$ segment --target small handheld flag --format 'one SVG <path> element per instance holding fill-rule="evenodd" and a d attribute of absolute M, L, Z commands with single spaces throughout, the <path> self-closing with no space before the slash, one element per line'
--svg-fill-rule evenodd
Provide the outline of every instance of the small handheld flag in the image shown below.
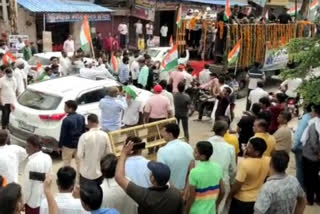
<path fill-rule="evenodd" d="M 239 40 L 231 51 L 229 52 L 228 57 L 228 63 L 231 64 L 235 62 L 236 62 L 237 59 L 239 55 L 241 46 L 241 40 Z"/>
<path fill-rule="evenodd" d="M 3 55 L 2 60 L 3 64 L 7 66 L 13 62 L 17 61 L 16 60 L 16 57 L 11 54 L 13 53 L 10 53 L 9 51 L 7 52 Z"/>
<path fill-rule="evenodd" d="M 225 8 L 224 15 L 224 21 L 225 21 L 229 20 L 229 18 L 231 15 L 230 0 L 226 0 Z"/>
<path fill-rule="evenodd" d="M 163 71 L 169 71 L 175 68 L 178 64 L 178 52 L 177 45 L 176 43 L 164 58 L 161 64 Z"/>

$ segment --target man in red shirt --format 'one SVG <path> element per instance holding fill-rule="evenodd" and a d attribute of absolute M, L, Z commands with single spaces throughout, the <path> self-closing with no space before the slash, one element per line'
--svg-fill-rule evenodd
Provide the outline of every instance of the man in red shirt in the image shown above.
<path fill-rule="evenodd" d="M 281 112 L 285 110 L 286 105 L 286 101 L 287 97 L 284 93 L 279 93 L 275 95 L 276 101 L 276 105 L 270 107 L 271 116 L 271 120 L 269 128 L 269 133 L 272 134 L 278 129 L 279 124 L 277 120 L 278 117 Z"/>
<path fill-rule="evenodd" d="M 110 34 L 109 32 L 108 37 L 104 38 L 104 44 L 103 44 L 105 51 L 109 53 L 109 57 L 110 56 L 112 48 L 112 45 L 114 38 L 113 39 L 111 32 Z"/>
<path fill-rule="evenodd" d="M 178 93 L 178 84 L 181 82 L 185 82 L 185 76 L 183 72 L 185 68 L 184 65 L 180 65 L 182 64 L 178 65 L 178 70 L 174 71 L 170 73 L 170 83 L 171 83 L 173 88 L 172 92 L 174 93 Z"/>

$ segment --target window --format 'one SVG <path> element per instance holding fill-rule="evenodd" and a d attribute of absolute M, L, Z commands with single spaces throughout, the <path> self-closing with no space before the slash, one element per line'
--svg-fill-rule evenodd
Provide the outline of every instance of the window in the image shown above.
<path fill-rule="evenodd" d="M 0 0 L 0 20 L 8 21 L 9 19 L 9 15 L 8 15 L 10 10 L 9 7 L 9 0 Z"/>
<path fill-rule="evenodd" d="M 49 94 L 41 93 L 43 92 L 34 91 L 27 89 L 18 99 L 18 103 L 26 107 L 28 107 L 33 109 L 46 110 L 55 110 L 58 106 L 60 103 L 62 99 L 61 97 L 55 96 Z"/>
<path fill-rule="evenodd" d="M 83 105 L 92 103 L 99 102 L 102 98 L 106 96 L 107 92 L 107 90 L 106 88 L 102 88 L 97 90 L 91 91 L 81 95 L 77 100 L 77 102 L 79 105 Z"/>

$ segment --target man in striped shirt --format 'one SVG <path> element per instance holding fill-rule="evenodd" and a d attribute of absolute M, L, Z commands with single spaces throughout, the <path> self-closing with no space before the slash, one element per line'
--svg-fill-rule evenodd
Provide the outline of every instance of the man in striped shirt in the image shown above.
<path fill-rule="evenodd" d="M 210 142 L 206 141 L 202 141 L 197 143 L 194 153 L 195 160 L 199 160 L 195 168 L 190 171 L 189 180 L 189 197 L 187 198 L 186 211 L 185 213 L 190 214 L 215 214 L 218 206 L 224 194 L 224 190 L 222 178 L 222 169 L 218 164 L 208 161 L 213 152 L 213 148 Z"/>

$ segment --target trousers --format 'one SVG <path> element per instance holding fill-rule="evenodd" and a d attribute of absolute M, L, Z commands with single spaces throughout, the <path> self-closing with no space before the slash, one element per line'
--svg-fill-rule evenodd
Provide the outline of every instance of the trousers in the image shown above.
<path fill-rule="evenodd" d="M 3 129 L 7 128 L 7 127 L 9 123 L 9 119 L 11 111 L 11 104 L 5 104 L 2 108 L 2 127 Z"/>
<path fill-rule="evenodd" d="M 176 117 L 176 118 L 179 126 L 180 124 L 180 120 L 182 123 L 183 130 L 184 132 L 184 136 L 187 142 L 188 140 L 189 142 L 189 137 L 188 122 L 189 118 L 187 116 L 183 117 L 177 116 Z"/>
<path fill-rule="evenodd" d="M 303 156 L 302 159 L 303 172 L 304 180 L 304 185 L 307 199 L 308 203 L 312 205 L 313 204 L 315 200 L 315 195 L 318 201 L 319 199 L 320 201 L 320 184 L 319 175 L 320 165 L 320 161 L 313 161 Z"/>

